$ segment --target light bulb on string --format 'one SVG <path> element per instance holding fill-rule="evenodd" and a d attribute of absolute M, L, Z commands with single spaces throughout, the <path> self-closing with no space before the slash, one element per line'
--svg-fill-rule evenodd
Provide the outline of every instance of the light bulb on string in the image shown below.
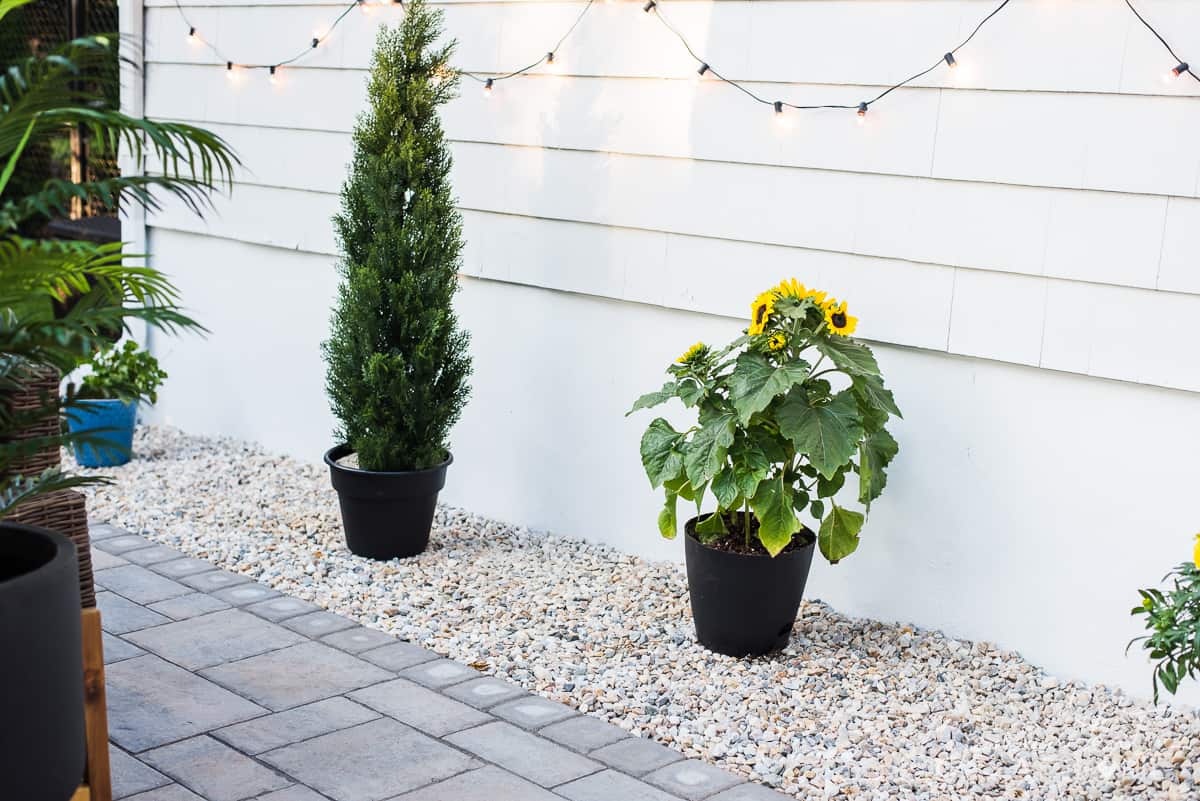
<path fill-rule="evenodd" d="M 372 12 L 372 4 L 367 0 L 357 0 L 359 8 L 364 15 L 370 15 Z"/>
<path fill-rule="evenodd" d="M 868 104 L 865 102 L 860 102 L 857 109 L 857 121 L 860 126 L 865 124 L 868 108 Z"/>
<path fill-rule="evenodd" d="M 644 12 L 648 13 L 656 8 L 657 4 L 654 0 L 647 0 L 646 4 L 642 7 Z"/>
<path fill-rule="evenodd" d="M 487 78 L 484 84 L 483 91 L 484 96 L 489 98 L 493 95 L 494 79 L 491 78 Z"/>
<path fill-rule="evenodd" d="M 706 74 L 711 70 L 707 63 L 702 63 L 693 77 L 693 81 L 699 83 L 703 81 Z"/>
<path fill-rule="evenodd" d="M 788 130 L 792 128 L 794 115 L 785 113 L 785 108 L 782 101 L 774 101 L 772 105 L 773 107 L 773 118 L 777 128 L 784 130 Z"/>
<path fill-rule="evenodd" d="M 232 82 L 237 84 L 239 76 L 238 74 L 239 70 L 235 64 L 231 61 L 226 61 L 226 72 L 227 78 Z"/>
<path fill-rule="evenodd" d="M 1162 78 L 1163 82 L 1169 84 L 1184 74 L 1190 71 L 1189 63 L 1181 62 L 1164 74 Z"/>
<path fill-rule="evenodd" d="M 948 52 L 944 55 L 944 59 L 947 65 L 951 69 L 957 69 L 958 64 L 952 52 Z"/>
<path fill-rule="evenodd" d="M 547 66 L 552 67 L 555 65 L 555 54 L 552 50 L 546 54 L 544 61 Z"/>
<path fill-rule="evenodd" d="M 199 38 L 197 35 L 196 29 L 194 26 L 190 26 L 188 35 L 186 40 L 190 43 L 195 44 L 199 43 Z"/>
<path fill-rule="evenodd" d="M 278 85 L 279 81 L 279 77 L 277 73 L 278 69 L 278 65 L 270 65 L 268 68 L 268 81 L 273 85 Z"/>

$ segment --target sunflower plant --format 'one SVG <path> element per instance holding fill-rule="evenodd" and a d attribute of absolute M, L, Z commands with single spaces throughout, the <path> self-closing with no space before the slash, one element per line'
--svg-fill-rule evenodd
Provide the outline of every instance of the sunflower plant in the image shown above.
<path fill-rule="evenodd" d="M 816 523 L 818 548 L 832 564 L 856 551 L 865 516 L 834 501 L 850 476 L 858 475 L 858 501 L 865 509 L 884 491 L 887 468 L 899 447 L 884 425 L 900 412 L 870 349 L 850 337 L 858 324 L 845 303 L 803 286 L 793 277 L 759 295 L 751 305 L 750 323 L 744 334 L 722 349 L 696 342 L 666 370 L 670 378 L 660 390 L 639 397 L 629 413 L 677 399 L 697 414 L 697 424 L 679 432 L 662 416 L 651 421 L 641 441 L 641 460 L 653 488 L 663 487 L 666 501 L 658 521 L 660 533 L 670 539 L 676 535 L 678 498 L 697 504 L 696 536 L 707 545 L 728 539 L 748 552 L 757 552 L 754 537 L 772 557 L 783 551 L 797 536 L 808 537 L 800 516 L 807 515 Z M 717 510 L 701 517 L 701 510 L 709 492 L 716 500 Z"/>
<path fill-rule="evenodd" d="M 1164 578 L 1172 580 L 1172 588 L 1165 592 L 1155 588 L 1138 590 L 1143 602 L 1131 610 L 1132 615 L 1145 617 L 1145 627 L 1151 633 L 1131 640 L 1129 647 L 1139 642 L 1155 662 L 1152 677 L 1154 703 L 1158 702 L 1161 687 L 1174 695 L 1184 678 L 1196 679 L 1200 672 L 1200 534 L 1196 534 L 1192 562 L 1182 562 Z"/>

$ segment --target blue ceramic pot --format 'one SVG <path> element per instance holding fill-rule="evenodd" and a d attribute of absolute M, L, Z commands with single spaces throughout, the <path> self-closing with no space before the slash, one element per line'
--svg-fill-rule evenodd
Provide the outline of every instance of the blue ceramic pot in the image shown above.
<path fill-rule="evenodd" d="M 100 443 L 76 444 L 75 456 L 80 465 L 87 467 L 107 467 L 126 464 L 130 460 L 137 407 L 136 402 L 126 402 L 114 399 L 78 400 L 67 416 L 69 430 L 73 433 L 96 432 L 96 438 L 112 442 L 113 448 Z"/>

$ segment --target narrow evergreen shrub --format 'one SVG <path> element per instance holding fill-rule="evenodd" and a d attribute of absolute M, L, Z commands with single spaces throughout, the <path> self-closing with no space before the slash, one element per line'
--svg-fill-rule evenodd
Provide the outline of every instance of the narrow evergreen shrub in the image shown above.
<path fill-rule="evenodd" d="M 339 427 L 336 434 L 356 451 L 361 469 L 376 471 L 418 470 L 437 465 L 448 456 L 448 432 L 459 417 L 469 392 L 468 335 L 459 328 L 452 308 L 462 247 L 461 218 L 454 206 L 448 175 L 452 163 L 437 113 L 438 107 L 454 96 L 458 75 L 447 65 L 454 43 L 436 47 L 443 16 L 420 1 L 407 3 L 403 23 L 378 32 L 368 89 L 369 107 L 355 124 L 353 161 L 342 194 L 341 212 L 334 219 L 341 250 L 339 269 L 341 280 L 329 338 L 322 346 L 327 363 L 327 390 Z"/>

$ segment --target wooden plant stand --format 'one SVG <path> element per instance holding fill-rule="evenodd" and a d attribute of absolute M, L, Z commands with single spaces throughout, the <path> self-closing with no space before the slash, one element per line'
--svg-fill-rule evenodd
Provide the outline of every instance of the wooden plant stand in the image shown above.
<path fill-rule="evenodd" d="M 87 763 L 84 781 L 75 792 L 72 801 L 112 801 L 105 681 L 100 609 L 94 607 L 82 609 L 81 615 L 86 744 Z"/>

